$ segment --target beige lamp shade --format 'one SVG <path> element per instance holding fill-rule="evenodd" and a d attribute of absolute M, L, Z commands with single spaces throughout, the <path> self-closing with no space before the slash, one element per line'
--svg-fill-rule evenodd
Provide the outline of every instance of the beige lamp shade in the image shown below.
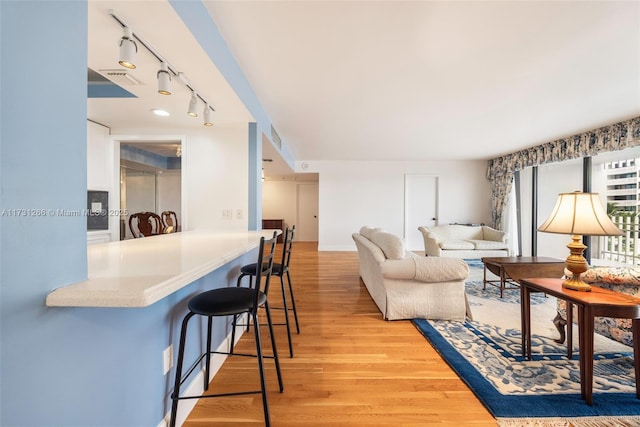
<path fill-rule="evenodd" d="M 572 193 L 560 193 L 553 211 L 550 216 L 538 229 L 539 231 L 553 233 L 579 235 L 608 236 L 623 234 L 621 230 L 610 220 L 600 200 L 598 193 L 590 193 L 574 192 Z"/>

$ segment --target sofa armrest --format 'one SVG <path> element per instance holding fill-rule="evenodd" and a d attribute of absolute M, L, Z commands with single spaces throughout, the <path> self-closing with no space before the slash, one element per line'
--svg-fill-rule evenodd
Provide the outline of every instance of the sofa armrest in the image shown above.
<path fill-rule="evenodd" d="M 425 256 L 431 256 L 440 257 L 442 254 L 442 250 L 440 246 L 440 241 L 437 236 L 424 226 L 421 226 L 417 228 L 421 233 L 423 237 L 425 249 Z"/>
<path fill-rule="evenodd" d="M 394 260 L 388 259 L 380 265 L 383 277 L 388 279 L 409 280 L 413 280 L 415 276 L 415 265 L 413 256 L 398 260 Z"/>
<path fill-rule="evenodd" d="M 508 235 L 506 232 L 495 229 L 487 226 L 483 226 L 483 234 L 484 240 L 494 241 L 501 242 L 506 242 Z"/>
<path fill-rule="evenodd" d="M 469 270 L 468 266 L 463 260 L 454 258 L 444 258 L 409 257 L 399 260 L 387 260 L 381 264 L 381 268 L 383 277 L 388 279 L 407 280 L 413 280 L 428 283 L 434 283 L 461 280 L 466 279 L 469 274 Z"/>
<path fill-rule="evenodd" d="M 440 257 L 436 258 L 420 257 L 414 259 L 416 267 L 415 279 L 421 281 L 434 283 L 451 281 L 464 280 L 468 278 L 469 274 L 469 268 L 466 262 L 461 259 L 453 258 L 446 258 Z"/>

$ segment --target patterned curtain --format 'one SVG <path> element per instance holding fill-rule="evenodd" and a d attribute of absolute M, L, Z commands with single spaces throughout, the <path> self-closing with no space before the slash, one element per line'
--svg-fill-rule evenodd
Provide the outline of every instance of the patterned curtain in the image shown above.
<path fill-rule="evenodd" d="M 487 177 L 491 181 L 492 189 L 491 201 L 493 226 L 501 230 L 504 211 L 513 181 L 513 173 L 528 167 L 585 157 L 590 157 L 602 153 L 622 150 L 640 145 L 640 117 L 631 119 L 565 138 L 489 160 L 488 165 Z"/>
<path fill-rule="evenodd" d="M 508 173 L 496 177 L 492 182 L 491 206 L 492 208 L 492 219 L 493 227 L 499 230 L 504 230 L 504 226 L 503 221 L 505 208 L 507 204 L 509 195 L 510 194 L 514 179 L 514 173 Z"/>

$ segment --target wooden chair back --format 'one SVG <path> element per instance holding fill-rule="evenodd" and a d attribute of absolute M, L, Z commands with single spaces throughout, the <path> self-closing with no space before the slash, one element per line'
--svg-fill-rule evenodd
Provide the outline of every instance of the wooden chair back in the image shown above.
<path fill-rule="evenodd" d="M 151 212 L 139 212 L 132 214 L 129 218 L 129 227 L 134 238 L 145 237 L 155 235 L 162 234 L 164 230 L 164 226 L 161 217 L 155 213 Z"/>

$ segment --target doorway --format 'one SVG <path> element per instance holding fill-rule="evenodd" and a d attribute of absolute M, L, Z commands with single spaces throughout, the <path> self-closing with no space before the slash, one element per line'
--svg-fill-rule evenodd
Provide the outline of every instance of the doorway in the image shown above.
<path fill-rule="evenodd" d="M 121 214 L 120 221 L 120 240 L 133 238 L 128 223 L 130 215 L 139 212 L 153 212 L 161 216 L 163 211 L 172 211 L 176 213 L 180 229 L 185 230 L 182 190 L 183 186 L 182 169 L 184 146 L 181 140 L 171 140 L 135 141 L 120 139 L 117 151 L 119 155 L 119 196 Z"/>
<path fill-rule="evenodd" d="M 301 241 L 318 241 L 318 213 L 319 209 L 318 194 L 319 187 L 317 182 L 312 183 L 299 183 L 297 186 L 297 213 L 298 223 L 296 240 Z"/>

